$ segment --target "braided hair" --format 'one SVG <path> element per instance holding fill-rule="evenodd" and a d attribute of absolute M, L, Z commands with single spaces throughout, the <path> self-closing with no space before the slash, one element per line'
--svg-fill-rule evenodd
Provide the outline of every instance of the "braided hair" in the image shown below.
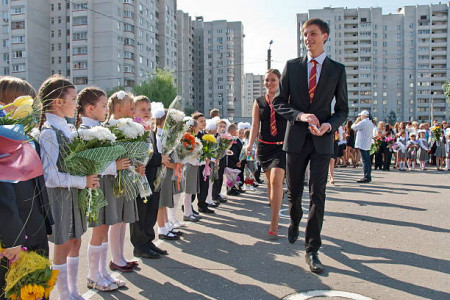
<path fill-rule="evenodd" d="M 69 89 L 71 88 L 75 89 L 75 86 L 72 82 L 58 74 L 55 74 L 48 78 L 44 81 L 39 89 L 37 97 L 38 101 L 41 103 L 42 107 L 41 120 L 40 119 L 39 129 L 41 129 L 46 119 L 45 116 L 46 113 L 51 111 L 51 105 L 53 100 L 58 99 L 63 99 Z"/>

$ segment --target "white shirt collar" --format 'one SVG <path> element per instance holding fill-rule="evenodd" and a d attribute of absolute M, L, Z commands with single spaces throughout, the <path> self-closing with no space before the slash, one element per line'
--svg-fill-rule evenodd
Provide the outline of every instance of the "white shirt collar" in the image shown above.
<path fill-rule="evenodd" d="M 99 126 L 100 124 L 100 122 L 96 120 L 92 119 L 88 117 L 81 117 L 82 123 L 83 124 L 87 126 L 88 127 L 92 127 Z"/>
<path fill-rule="evenodd" d="M 320 65 L 322 65 L 326 57 L 326 53 L 325 51 L 323 52 L 318 56 L 314 58 L 311 56 L 309 52 L 307 53 L 308 63 L 313 59 L 317 61 Z"/>
<path fill-rule="evenodd" d="M 46 122 L 47 124 L 52 126 L 59 130 L 69 139 L 72 133 L 72 132 L 71 128 L 67 122 L 65 118 L 57 116 L 57 115 L 49 113 L 46 113 Z"/>

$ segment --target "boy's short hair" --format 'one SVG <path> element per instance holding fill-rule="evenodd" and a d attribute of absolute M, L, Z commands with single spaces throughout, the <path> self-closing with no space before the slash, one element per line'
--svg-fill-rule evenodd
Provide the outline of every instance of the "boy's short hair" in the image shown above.
<path fill-rule="evenodd" d="M 219 116 L 219 109 L 214 109 L 216 108 L 210 110 L 210 117 L 213 118 L 217 116 Z"/>
<path fill-rule="evenodd" d="M 307 20 L 303 25 L 301 29 L 301 33 L 303 33 L 306 28 L 312 25 L 317 25 L 322 33 L 322 34 L 326 33 L 328 36 L 330 33 L 330 29 L 328 23 L 318 18 L 314 18 L 314 19 Z"/>
<path fill-rule="evenodd" d="M 148 102 L 146 103 L 151 104 L 151 102 L 149 98 L 144 95 L 138 95 L 140 96 L 135 96 L 133 99 L 134 103 L 136 104 L 140 102 Z"/>
<path fill-rule="evenodd" d="M 192 118 L 195 120 L 197 120 L 201 117 L 205 117 L 203 113 L 199 112 L 196 112 L 192 114 Z"/>
<path fill-rule="evenodd" d="M 237 130 L 237 125 L 233 123 L 231 124 L 230 124 L 228 128 L 228 132 L 230 132 L 236 130 Z"/>

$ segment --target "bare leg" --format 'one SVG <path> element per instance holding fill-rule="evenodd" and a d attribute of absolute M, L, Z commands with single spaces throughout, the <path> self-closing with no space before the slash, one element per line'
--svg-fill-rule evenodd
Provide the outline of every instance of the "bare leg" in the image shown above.
<path fill-rule="evenodd" d="M 279 214 L 283 198 L 283 180 L 285 175 L 285 171 L 280 168 L 273 168 L 270 173 L 270 178 L 269 185 L 271 186 L 270 191 L 269 198 L 271 202 L 271 222 L 269 230 L 273 232 L 278 232 Z"/>
<path fill-rule="evenodd" d="M 267 188 L 268 189 L 267 192 L 269 200 L 269 205 L 271 205 L 271 196 L 270 198 L 271 192 L 271 188 L 272 188 L 270 183 L 271 173 L 271 169 L 269 169 L 269 170 L 265 172 L 267 183 L 268 181 Z"/>

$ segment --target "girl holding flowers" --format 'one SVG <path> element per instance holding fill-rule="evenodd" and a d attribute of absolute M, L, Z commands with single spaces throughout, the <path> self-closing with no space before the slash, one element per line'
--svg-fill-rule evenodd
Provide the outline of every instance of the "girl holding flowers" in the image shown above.
<path fill-rule="evenodd" d="M 109 273 L 106 268 L 108 249 L 108 230 L 110 225 L 114 225 L 117 221 L 117 211 L 115 199 L 113 193 L 113 183 L 118 170 L 128 169 L 130 165 L 130 160 L 126 158 L 122 158 L 112 162 L 103 172 L 100 181 L 100 186 L 103 192 L 105 198 L 108 203 L 105 207 L 100 208 L 98 220 L 90 222 L 89 226 L 93 228 L 91 240 L 87 251 L 89 263 L 89 272 L 86 285 L 90 288 L 95 288 L 101 291 L 111 291 L 126 285 L 125 282 L 114 279 Z M 77 97 L 77 125 L 84 129 L 89 129 L 100 125 L 100 122 L 105 121 L 107 114 L 107 101 L 106 93 L 101 89 L 94 87 L 87 87 L 80 92 Z"/>
<path fill-rule="evenodd" d="M 124 246 L 126 227 L 126 223 L 133 223 L 138 219 L 138 215 L 136 199 L 126 200 L 124 196 L 115 196 L 113 192 L 110 196 L 113 199 L 110 201 L 111 206 L 115 206 L 111 215 L 109 222 L 111 225 L 109 229 L 109 242 L 111 246 L 112 260 L 110 263 L 110 269 L 122 272 L 132 272 L 138 264 L 134 261 L 126 261 L 124 254 Z M 132 118 L 134 113 L 134 106 L 133 95 L 129 94 L 124 91 L 119 91 L 111 95 L 108 101 L 108 115 L 107 120 L 117 120 L 123 118 Z M 145 166 L 137 166 L 136 171 L 141 174 L 144 174 L 145 170 Z"/>
<path fill-rule="evenodd" d="M 53 222 L 48 205 L 48 200 L 40 160 L 34 149 L 22 149 L 20 150 L 15 149 L 14 151 L 27 151 L 23 155 L 30 155 L 29 150 L 35 158 L 36 163 L 39 167 L 41 175 L 31 174 L 30 170 L 26 170 L 26 174 L 29 178 L 19 178 L 11 177 L 10 179 L 18 182 L 0 181 L 0 219 L 3 221 L 0 227 L 0 248 L 5 247 L 0 253 L 1 260 L 0 265 L 0 299 L 6 299 L 3 293 L 5 282 L 5 274 L 8 269 L 8 263 L 14 262 L 19 256 L 24 246 L 27 250 L 36 251 L 44 256 L 48 256 L 48 245 L 47 234 L 51 234 L 51 228 L 50 226 Z M 17 98 L 24 96 L 29 96 L 31 103 L 37 94 L 29 83 L 19 78 L 5 76 L 0 79 L 0 105 L 10 105 L 5 111 L 16 113 L 18 108 Z M 3 146 L 7 146 L 8 139 L 0 133 L 0 155 L 7 151 Z M 6 171 L 10 174 L 13 173 L 10 165 L 2 164 L 8 162 L 0 160 L 0 170 Z M 22 165 L 21 168 L 26 167 Z"/>
<path fill-rule="evenodd" d="M 81 176 L 73 176 L 63 171 L 63 160 L 67 153 L 67 147 L 72 131 L 64 117 L 74 118 L 76 109 L 76 99 L 77 93 L 74 85 L 68 80 L 58 75 L 54 75 L 44 81 L 39 90 L 38 97 L 43 107 L 40 127 L 42 131 L 39 138 L 45 180 L 51 208 L 55 223 L 52 227 L 52 234 L 49 239 L 55 243 L 54 251 L 53 268 L 59 271 L 57 283 L 60 299 L 81 299 L 77 289 L 77 281 L 79 261 L 79 251 L 81 244 L 81 236 L 86 230 L 86 220 L 78 207 L 78 190 L 86 188 L 99 188 L 99 179 L 97 175 Z"/>
<path fill-rule="evenodd" d="M 418 154 L 418 158 L 421 170 L 426 170 L 425 166 L 428 159 L 428 153 L 430 149 L 429 148 L 428 142 L 426 138 L 426 131 L 422 129 L 421 129 L 417 131 L 419 136 L 418 143 L 419 147 Z"/>

